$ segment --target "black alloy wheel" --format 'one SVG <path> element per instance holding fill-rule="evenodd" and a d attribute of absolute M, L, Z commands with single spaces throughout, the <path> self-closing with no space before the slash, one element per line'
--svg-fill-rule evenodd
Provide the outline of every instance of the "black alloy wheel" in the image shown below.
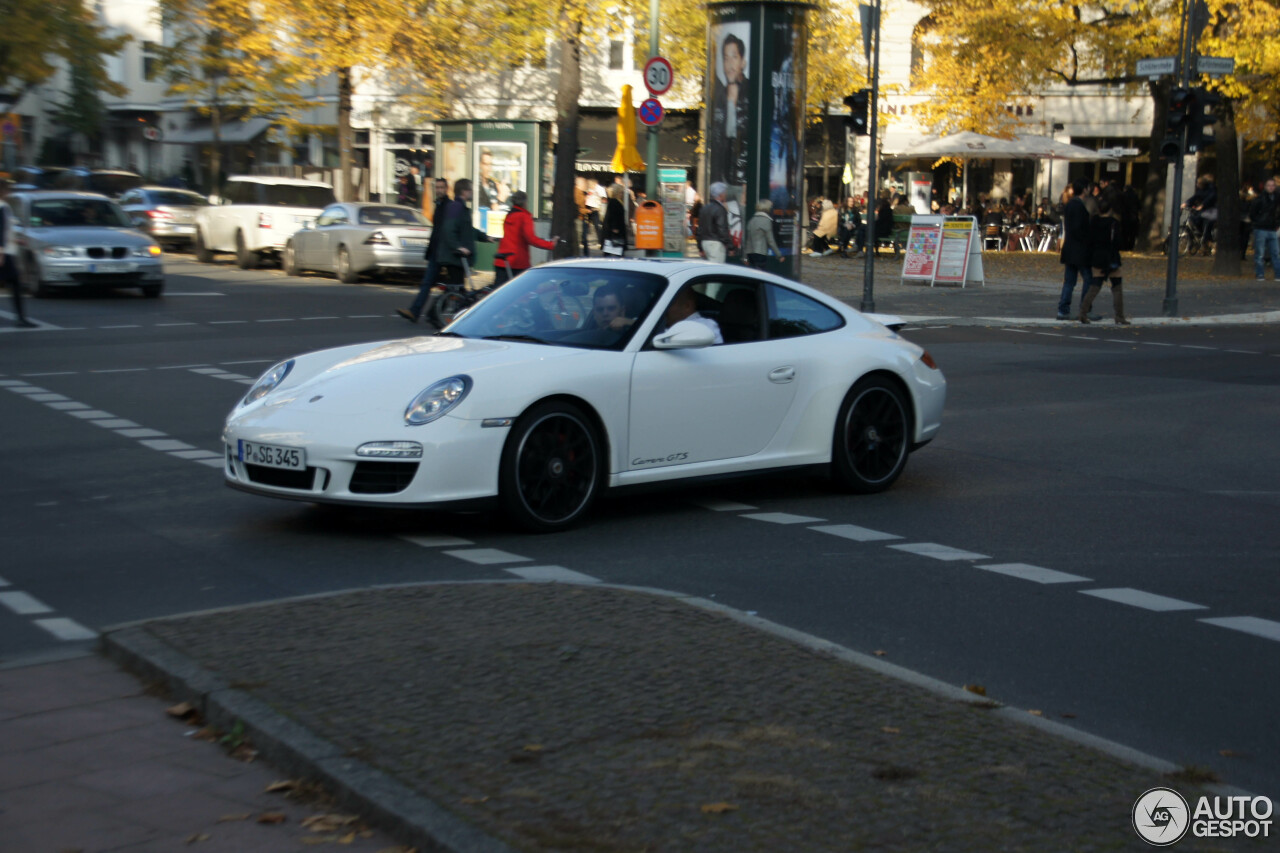
<path fill-rule="evenodd" d="M 887 377 L 869 376 L 856 383 L 846 396 L 836 422 L 833 440 L 832 468 L 836 481 L 847 490 L 857 493 L 873 493 L 885 490 L 898 478 L 905 466 L 910 447 L 910 423 L 909 408 L 902 390 Z"/>
<path fill-rule="evenodd" d="M 503 450 L 499 486 L 500 499 L 507 514 L 520 527 L 533 532 L 552 532 L 567 528 L 584 517 L 596 498 L 603 481 L 604 462 L 601 442 L 591 420 L 574 404 L 553 401 L 535 405 L 516 422 Z"/>

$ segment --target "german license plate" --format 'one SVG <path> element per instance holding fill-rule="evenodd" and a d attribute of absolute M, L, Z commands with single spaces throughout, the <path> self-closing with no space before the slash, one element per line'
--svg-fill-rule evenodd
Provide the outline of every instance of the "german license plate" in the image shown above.
<path fill-rule="evenodd" d="M 237 440 L 237 455 L 240 462 L 268 467 L 292 470 L 306 470 L 305 449 Z"/>
<path fill-rule="evenodd" d="M 428 238 L 419 238 L 401 237 L 401 243 L 403 247 L 422 248 L 426 247 L 428 243 Z"/>
<path fill-rule="evenodd" d="M 133 271 L 133 265 L 127 262 L 102 262 L 98 263 L 91 263 L 89 271 L 92 273 L 123 273 Z"/>

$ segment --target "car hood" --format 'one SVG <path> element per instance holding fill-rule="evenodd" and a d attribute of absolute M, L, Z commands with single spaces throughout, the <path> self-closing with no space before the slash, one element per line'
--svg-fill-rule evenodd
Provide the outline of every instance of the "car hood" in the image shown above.
<path fill-rule="evenodd" d="M 152 240 L 131 228 L 121 227 L 76 226 L 72 227 L 50 227 L 28 228 L 25 232 L 28 238 L 42 243 L 66 246 L 93 246 L 110 245 L 143 246 L 150 245 Z"/>
<path fill-rule="evenodd" d="M 423 336 L 330 350 L 298 358 L 295 368 L 302 378 L 297 384 L 289 384 L 263 399 L 264 409 L 292 408 L 330 415 L 352 415 L 386 409 L 402 412 L 412 398 L 431 385 L 449 377 L 466 373 L 481 387 L 484 376 L 538 361 L 540 369 L 551 362 L 592 356 L 596 351 L 518 342 Z M 466 416 L 460 408 L 459 416 Z"/>

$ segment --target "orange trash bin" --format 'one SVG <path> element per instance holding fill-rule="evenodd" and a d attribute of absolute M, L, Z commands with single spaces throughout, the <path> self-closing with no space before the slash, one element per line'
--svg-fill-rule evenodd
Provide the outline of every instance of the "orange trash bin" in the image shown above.
<path fill-rule="evenodd" d="M 637 209 L 635 218 L 636 228 L 636 236 L 635 245 L 636 249 L 655 250 L 663 250 L 663 225 L 664 215 L 662 205 L 655 201 L 645 201 Z"/>

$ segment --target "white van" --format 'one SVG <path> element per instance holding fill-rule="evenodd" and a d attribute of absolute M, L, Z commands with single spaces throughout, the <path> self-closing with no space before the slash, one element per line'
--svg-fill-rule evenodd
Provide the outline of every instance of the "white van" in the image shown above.
<path fill-rule="evenodd" d="M 238 267 L 253 269 L 264 255 L 278 255 L 292 235 L 305 225 L 312 225 L 322 209 L 335 201 L 332 185 L 324 183 L 292 178 L 264 176 L 234 176 L 227 179 L 222 196 L 213 196 L 209 206 L 199 208 L 196 213 L 195 256 L 201 262 L 211 262 L 215 253 L 235 252 Z"/>

